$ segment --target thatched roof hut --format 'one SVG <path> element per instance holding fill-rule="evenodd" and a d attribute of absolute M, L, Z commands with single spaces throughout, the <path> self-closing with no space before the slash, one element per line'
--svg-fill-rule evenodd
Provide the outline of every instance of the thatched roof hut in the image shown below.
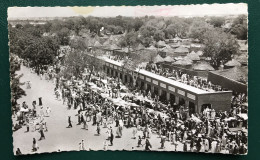
<path fill-rule="evenodd" d="M 157 41 L 157 45 L 156 43 L 157 47 L 161 47 L 159 48 L 164 47 L 166 46 L 166 43 L 163 41 L 159 41 L 158 43 Z"/>
<path fill-rule="evenodd" d="M 174 62 L 174 59 L 172 57 L 168 56 L 167 55 L 164 59 L 165 62 Z"/>
<path fill-rule="evenodd" d="M 164 62 L 164 59 L 159 55 L 158 55 L 154 58 L 153 62 L 155 63 L 159 63 Z"/>
<path fill-rule="evenodd" d="M 187 57 L 184 58 L 173 63 L 175 65 L 185 66 L 192 65 L 192 60 L 191 60 Z"/>
<path fill-rule="evenodd" d="M 186 48 L 181 46 L 177 48 L 176 48 L 174 52 L 177 53 L 187 53 L 185 54 L 189 53 L 189 50 Z"/>
<path fill-rule="evenodd" d="M 225 62 L 225 66 L 230 67 L 241 66 L 241 62 L 240 64 L 237 60 L 233 59 L 231 60 L 226 63 Z"/>
<path fill-rule="evenodd" d="M 187 54 L 187 57 L 192 60 L 195 61 L 199 61 L 200 59 L 199 55 L 193 51 L 191 53 Z"/>
<path fill-rule="evenodd" d="M 202 62 L 200 62 L 193 65 L 192 69 L 198 71 L 214 71 L 215 69 L 208 63 L 204 61 Z"/>

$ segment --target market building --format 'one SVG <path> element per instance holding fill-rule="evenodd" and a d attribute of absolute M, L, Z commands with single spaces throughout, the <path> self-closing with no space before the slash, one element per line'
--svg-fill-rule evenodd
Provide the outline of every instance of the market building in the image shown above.
<path fill-rule="evenodd" d="M 127 72 L 126 69 L 121 68 L 121 63 L 107 58 L 101 58 L 105 61 L 104 66 L 104 70 L 109 76 L 118 77 L 124 82 L 122 83 L 129 82 L 129 83 L 133 82 L 133 77 L 135 78 L 137 83 L 140 87 L 157 95 L 164 98 L 169 101 L 189 108 L 189 111 L 193 113 L 201 113 L 204 109 L 208 107 L 213 109 L 217 111 L 226 111 L 230 110 L 231 103 L 232 91 L 208 91 L 191 86 L 184 83 L 173 80 L 156 74 L 142 69 L 138 69 L 132 73 Z"/>

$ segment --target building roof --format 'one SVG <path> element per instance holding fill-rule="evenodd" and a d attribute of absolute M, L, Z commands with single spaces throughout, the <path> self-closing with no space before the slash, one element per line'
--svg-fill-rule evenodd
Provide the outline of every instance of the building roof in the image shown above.
<path fill-rule="evenodd" d="M 236 60 L 242 64 L 247 64 L 248 62 L 248 57 L 245 55 L 243 54 L 235 58 Z"/>
<path fill-rule="evenodd" d="M 167 55 L 164 59 L 165 62 L 174 62 L 175 61 L 172 57 L 168 56 Z"/>
<path fill-rule="evenodd" d="M 160 41 L 156 44 L 160 47 L 162 47 L 166 46 L 166 43 L 164 41 Z"/>
<path fill-rule="evenodd" d="M 173 51 L 176 53 L 188 53 L 190 51 L 186 48 L 181 46 L 175 49 L 177 50 Z"/>
<path fill-rule="evenodd" d="M 190 92 L 197 94 L 207 94 L 212 93 L 212 92 L 204 90 L 188 85 L 181 82 L 176 81 L 162 76 L 156 74 L 148 71 L 146 70 L 141 69 L 138 71 L 139 73 L 154 79 L 156 80 L 163 81 L 161 82 L 166 83 L 173 86 L 178 87 L 181 89 L 183 89 Z M 121 63 L 110 59 L 106 57 L 103 57 L 103 59 L 107 62 L 111 63 L 115 65 L 119 66 L 123 65 Z M 222 93 L 224 92 L 223 90 Z M 220 93 L 219 91 L 218 93 Z"/>
<path fill-rule="evenodd" d="M 215 69 L 208 63 L 204 61 L 202 62 L 201 62 L 194 64 L 192 68 L 194 69 L 192 70 L 203 71 L 214 71 Z"/>
<path fill-rule="evenodd" d="M 139 44 L 136 48 L 136 50 L 141 50 L 145 49 L 145 48 L 140 42 Z"/>
<path fill-rule="evenodd" d="M 191 53 L 187 54 L 187 57 L 192 60 L 195 61 L 199 61 L 200 59 L 199 55 L 193 51 Z"/>
<path fill-rule="evenodd" d="M 235 81 L 241 82 L 241 80 L 243 80 L 247 82 L 248 82 L 248 68 L 246 67 L 242 67 L 236 66 L 230 69 L 227 69 L 215 71 L 212 71 L 212 73 L 215 73 L 222 76 Z"/>
<path fill-rule="evenodd" d="M 100 41 L 96 41 L 93 46 L 96 47 L 101 47 L 102 45 L 98 42 Z"/>
<path fill-rule="evenodd" d="M 192 65 L 192 60 L 191 60 L 187 57 L 184 58 L 173 63 L 175 65 L 179 65 L 183 66 Z"/>
<path fill-rule="evenodd" d="M 226 63 L 225 62 L 225 66 L 233 67 L 234 66 L 241 66 L 241 62 L 240 64 L 237 60 L 233 59 L 231 60 Z"/>
<path fill-rule="evenodd" d="M 157 55 L 154 59 L 154 63 L 157 63 L 164 62 L 164 59 L 159 55 Z"/>
<path fill-rule="evenodd" d="M 149 47 L 145 49 L 153 50 L 157 50 L 157 48 L 152 45 Z"/>
<path fill-rule="evenodd" d="M 197 50 L 197 54 L 200 56 L 204 55 L 203 54 L 203 51 L 199 50 L 198 52 Z"/>

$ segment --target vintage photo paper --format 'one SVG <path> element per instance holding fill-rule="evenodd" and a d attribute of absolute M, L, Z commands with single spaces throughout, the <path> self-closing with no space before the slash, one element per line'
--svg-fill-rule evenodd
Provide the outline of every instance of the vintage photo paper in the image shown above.
<path fill-rule="evenodd" d="M 168 151 L 214 153 L 243 155 L 248 153 L 248 91 L 247 87 L 248 81 L 248 19 L 247 4 L 215 4 L 168 6 L 142 6 L 68 7 L 8 7 L 8 22 L 10 57 L 10 78 L 13 139 L 13 151 L 15 155 L 42 153 L 46 152 L 104 150 L 151 151 Z"/>

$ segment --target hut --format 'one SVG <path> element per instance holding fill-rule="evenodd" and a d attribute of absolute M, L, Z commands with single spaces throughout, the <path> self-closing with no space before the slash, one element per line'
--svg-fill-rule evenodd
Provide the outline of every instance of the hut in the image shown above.
<path fill-rule="evenodd" d="M 157 50 L 157 48 L 152 45 L 149 47 L 145 49 L 152 50 Z"/>
<path fill-rule="evenodd" d="M 160 42 L 157 42 L 156 46 L 160 48 L 167 46 L 165 45 L 167 44 L 163 41 L 158 41 Z"/>
<path fill-rule="evenodd" d="M 164 59 L 159 55 L 158 55 L 154 58 L 153 62 L 155 63 L 159 63 L 164 62 Z"/>
<path fill-rule="evenodd" d="M 225 62 L 224 68 L 226 69 L 231 68 L 237 66 L 241 66 L 241 62 L 240 64 L 237 60 L 233 59 L 231 60 L 226 63 Z"/>
<path fill-rule="evenodd" d="M 99 41 L 96 41 L 93 45 L 94 48 L 101 48 L 102 46 Z"/>
<path fill-rule="evenodd" d="M 204 62 L 200 62 L 193 65 L 192 69 L 198 71 L 214 71 L 215 70 L 208 62 L 202 61 Z"/>
<path fill-rule="evenodd" d="M 196 52 L 199 56 L 203 56 L 203 51 L 200 50 Z"/>
<path fill-rule="evenodd" d="M 235 58 L 240 64 L 241 62 L 241 65 L 246 66 L 248 65 L 248 56 L 244 54 L 241 55 Z"/>
<path fill-rule="evenodd" d="M 139 51 L 145 49 L 145 47 L 140 43 L 136 48 L 135 50 Z"/>
<path fill-rule="evenodd" d="M 191 66 L 192 64 L 192 60 L 191 60 L 187 57 L 184 58 L 180 60 L 177 60 L 177 61 L 173 63 L 173 65 L 182 66 Z"/>
<path fill-rule="evenodd" d="M 175 48 L 177 49 L 173 52 L 179 55 L 181 55 L 186 56 L 189 52 L 190 51 L 186 48 L 181 46 L 177 48 Z"/>
<path fill-rule="evenodd" d="M 172 57 L 168 56 L 167 55 L 164 59 L 164 62 L 170 62 L 168 63 L 174 62 L 174 59 Z"/>
<path fill-rule="evenodd" d="M 166 49 L 166 47 L 164 48 L 160 51 L 160 55 L 163 57 L 169 56 L 174 57 L 174 52 L 175 50 L 171 48 L 167 47 Z"/>
<path fill-rule="evenodd" d="M 187 57 L 193 61 L 199 61 L 200 59 L 199 55 L 193 51 L 191 53 L 187 54 Z"/>

